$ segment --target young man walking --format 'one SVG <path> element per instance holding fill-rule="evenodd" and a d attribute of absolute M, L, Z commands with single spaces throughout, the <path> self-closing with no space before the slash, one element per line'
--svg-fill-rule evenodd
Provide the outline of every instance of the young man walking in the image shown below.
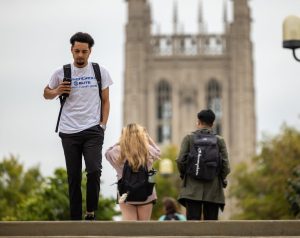
<path fill-rule="evenodd" d="M 87 174 L 86 203 L 87 210 L 85 216 L 85 220 L 95 220 L 95 211 L 97 210 L 100 190 L 100 180 L 102 165 L 102 148 L 106 126 L 108 119 L 110 107 L 109 96 L 109 86 L 113 83 L 107 70 L 103 67 L 88 61 L 94 42 L 93 38 L 87 33 L 78 32 L 72 36 L 70 40 L 71 46 L 71 52 L 73 56 L 73 63 L 60 68 L 54 72 L 49 83 L 44 90 L 44 99 L 51 99 L 60 97 L 62 104 L 61 118 L 58 122 L 59 133 L 64 151 L 68 177 L 70 210 L 71 220 L 82 220 L 82 199 L 81 186 L 82 164 L 82 155 L 84 158 Z M 70 77 L 69 82 L 65 79 Z"/>
<path fill-rule="evenodd" d="M 223 210 L 225 203 L 224 191 L 223 190 L 227 184 L 226 177 L 230 171 L 228 155 L 224 139 L 218 135 L 214 135 L 212 131 L 212 127 L 215 119 L 215 115 L 213 111 L 209 109 L 200 111 L 197 116 L 198 118 L 197 130 L 192 133 L 185 136 L 182 142 L 180 152 L 177 160 L 177 164 L 181 177 L 183 180 L 179 197 L 179 201 L 186 209 L 187 220 L 201 220 L 202 214 L 204 220 L 218 220 L 219 207 Z"/>

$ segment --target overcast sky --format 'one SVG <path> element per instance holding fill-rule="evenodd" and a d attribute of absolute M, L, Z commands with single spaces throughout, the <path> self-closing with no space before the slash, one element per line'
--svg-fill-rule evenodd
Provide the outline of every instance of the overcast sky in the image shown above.
<path fill-rule="evenodd" d="M 111 112 L 105 139 L 104 150 L 118 140 L 121 128 L 124 63 L 124 43 L 125 39 L 124 28 L 127 16 L 125 0 L 117 0 L 0 0 L 0 43 L 1 47 L 0 68 L 0 159 L 10 154 L 17 155 L 26 168 L 39 164 L 43 175 L 51 175 L 56 167 L 65 167 L 63 152 L 59 137 L 54 132 L 59 106 L 58 100 L 47 101 L 42 98 L 43 90 L 54 70 L 63 65 L 72 61 L 70 50 L 69 39 L 71 35 L 78 31 L 88 32 L 93 36 L 96 42 L 90 60 L 98 62 L 108 69 L 115 84 L 110 88 L 111 96 Z M 250 4 L 252 11 L 252 39 L 254 47 L 254 66 L 256 97 L 257 131 L 259 141 L 263 133 L 276 134 L 284 122 L 300 129 L 299 109 L 300 95 L 300 64 L 293 59 L 291 50 L 282 49 L 282 22 L 285 17 L 292 14 L 300 16 L 300 0 L 251 0 Z M 155 32 L 159 23 L 161 33 L 170 33 L 172 29 L 173 0 L 151 0 L 153 20 Z M 195 33 L 197 28 L 197 18 L 198 0 L 178 0 L 178 8 L 179 22 L 185 27 L 179 27 L 187 33 Z M 208 25 L 209 32 L 222 32 L 222 0 L 203 0 L 204 17 Z M 108 163 L 103 159 L 103 179 L 104 184 L 101 190 L 104 195 L 114 195 L 114 188 L 108 185 L 115 181 L 114 172 Z M 228 1 L 229 13 L 232 4 Z"/>

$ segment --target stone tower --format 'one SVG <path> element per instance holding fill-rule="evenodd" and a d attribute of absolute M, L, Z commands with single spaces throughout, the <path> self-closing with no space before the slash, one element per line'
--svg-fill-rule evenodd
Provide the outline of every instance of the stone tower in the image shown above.
<path fill-rule="evenodd" d="M 199 4 L 198 23 L 198 32 L 194 34 L 187 34 L 179 33 L 177 25 L 177 11 L 175 7 L 173 21 L 174 27 L 173 34 L 151 34 L 151 10 L 148 0 L 127 0 L 128 8 L 128 20 L 126 28 L 125 71 L 124 94 L 124 112 L 123 125 L 134 122 L 144 125 L 155 140 L 162 145 L 172 143 L 179 146 L 183 137 L 188 133 L 195 130 L 196 116 L 200 109 L 209 108 L 213 109 L 216 114 L 215 130 L 225 138 L 229 149 L 231 162 L 233 166 L 238 162 L 249 159 L 255 152 L 256 138 L 256 125 L 252 49 L 252 44 L 250 39 L 251 25 L 250 11 L 247 0 L 233 0 L 234 13 L 233 22 L 229 23 L 227 19 L 226 0 L 224 7 L 224 32 L 220 34 L 207 34 L 205 24 L 202 15 L 202 3 Z"/>

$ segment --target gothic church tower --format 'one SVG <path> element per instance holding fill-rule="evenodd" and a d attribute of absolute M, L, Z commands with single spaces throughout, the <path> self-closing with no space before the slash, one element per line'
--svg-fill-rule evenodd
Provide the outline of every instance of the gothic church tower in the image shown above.
<path fill-rule="evenodd" d="M 177 9 L 174 7 L 173 25 L 173 34 L 151 34 L 151 14 L 149 0 L 127 0 L 128 10 L 128 21 L 126 27 L 125 71 L 124 92 L 124 112 L 123 125 L 133 122 L 139 123 L 147 128 L 151 136 L 161 145 L 173 143 L 179 146 L 184 136 L 195 129 L 196 115 L 199 110 L 206 108 L 212 108 L 216 114 L 215 130 L 225 138 L 229 151 L 232 166 L 241 161 L 249 159 L 255 153 L 256 133 L 255 98 L 253 72 L 252 45 L 250 37 L 251 29 L 251 20 L 250 11 L 247 0 L 233 0 L 234 13 L 233 22 L 229 23 L 227 17 L 226 0 L 224 7 L 224 32 L 220 34 L 211 34 L 206 32 L 206 24 L 203 18 L 201 2 L 198 8 L 198 32 L 194 34 L 186 34 L 178 31 L 178 25 Z"/>
<path fill-rule="evenodd" d="M 125 65 L 124 101 L 124 124 L 132 122 L 136 122 L 146 126 L 147 119 L 146 114 L 147 114 L 145 104 L 147 97 L 146 93 L 147 89 L 146 77 L 145 73 L 147 66 L 147 56 L 149 45 L 151 21 L 150 11 L 150 7 L 147 0 L 128 0 L 128 22 L 126 26 Z"/>
<path fill-rule="evenodd" d="M 230 125 L 231 137 L 230 135 L 231 152 L 234 156 L 234 162 L 239 162 L 255 154 L 256 140 L 256 127 L 255 104 L 255 98 L 252 51 L 252 43 L 250 39 L 251 27 L 251 20 L 250 11 L 247 0 L 234 0 L 234 21 L 231 25 L 229 35 L 229 43 L 228 47 L 230 59 L 230 90 Z"/>

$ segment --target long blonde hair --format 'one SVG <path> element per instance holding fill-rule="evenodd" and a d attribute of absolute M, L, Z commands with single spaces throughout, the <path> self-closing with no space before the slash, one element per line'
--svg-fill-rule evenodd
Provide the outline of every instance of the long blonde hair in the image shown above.
<path fill-rule="evenodd" d="M 120 157 L 118 161 L 121 165 L 126 160 L 128 160 L 129 165 L 131 166 L 134 171 L 137 171 L 140 166 L 146 166 L 147 162 L 149 142 L 146 130 L 141 126 L 135 123 L 132 123 L 123 128 L 119 143 L 121 152 Z"/>

